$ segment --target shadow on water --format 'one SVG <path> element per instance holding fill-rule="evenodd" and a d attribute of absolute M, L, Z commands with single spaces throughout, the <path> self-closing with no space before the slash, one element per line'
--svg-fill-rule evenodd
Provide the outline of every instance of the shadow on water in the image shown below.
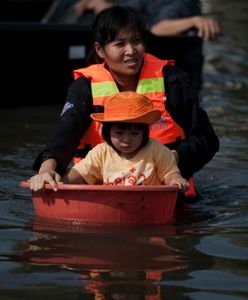
<path fill-rule="evenodd" d="M 220 1 L 208 0 L 204 8 L 213 12 L 219 20 L 223 29 L 223 35 L 218 41 L 205 44 L 205 60 L 203 97 L 202 104 L 206 109 L 220 139 L 221 145 L 220 151 L 210 163 L 196 175 L 196 182 L 203 199 L 178 214 L 174 224 L 145 228 L 102 228 L 98 226 L 83 226 L 79 223 L 67 224 L 57 224 L 35 218 L 31 198 L 30 192 L 18 186 L 19 182 L 30 177 L 32 173 L 31 168 L 34 157 L 43 147 L 60 110 L 59 106 L 45 107 L 47 106 L 4 109 L 0 110 L 1 155 L 0 160 L 0 277 L 0 298 L 4 300 L 13 299 L 76 299 L 176 299 L 196 299 L 237 300 L 247 298 L 247 264 L 248 252 L 247 225 L 248 215 L 247 188 L 248 178 L 247 163 L 248 151 L 247 144 L 248 56 L 247 26 L 248 6 L 247 1 Z"/>

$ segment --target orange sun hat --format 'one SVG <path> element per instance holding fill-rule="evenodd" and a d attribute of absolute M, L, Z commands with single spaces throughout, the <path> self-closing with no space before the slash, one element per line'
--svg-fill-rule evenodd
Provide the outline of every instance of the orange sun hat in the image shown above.
<path fill-rule="evenodd" d="M 143 95 L 132 92 L 121 92 L 108 98 L 107 99 L 104 104 L 104 113 L 94 113 L 90 115 L 93 120 L 100 122 L 116 122 L 139 123 L 144 123 L 149 125 L 153 124 L 159 120 L 161 116 L 161 111 L 159 110 L 153 109 L 153 105 L 149 98 Z"/>

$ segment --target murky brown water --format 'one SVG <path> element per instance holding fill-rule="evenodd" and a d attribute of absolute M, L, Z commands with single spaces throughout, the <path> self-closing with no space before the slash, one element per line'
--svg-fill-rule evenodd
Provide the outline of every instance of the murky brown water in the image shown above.
<path fill-rule="evenodd" d="M 62 226 L 61 224 L 48 224 L 41 220 L 35 218 L 29 191 L 19 187 L 18 183 L 30 176 L 33 158 L 44 146 L 47 136 L 55 121 L 56 116 L 60 110 L 59 106 L 0 109 L 0 132 L 1 136 L 0 153 L 0 242 L 0 298 L 4 300 L 13 299 L 144 299 L 186 299 L 203 300 L 207 299 L 226 300 L 247 299 L 247 265 L 248 251 L 247 226 L 248 216 L 247 212 L 248 174 L 247 168 L 248 144 L 247 106 L 248 96 L 248 43 L 247 39 L 248 1 L 208 0 L 205 9 L 214 12 L 222 25 L 223 35 L 218 41 L 205 44 L 205 55 L 206 59 L 204 75 L 203 104 L 207 111 L 220 138 L 221 146 L 219 153 L 215 157 L 196 177 L 197 184 L 204 198 L 178 218 L 175 224 L 160 227 L 130 230 L 93 227 Z"/>

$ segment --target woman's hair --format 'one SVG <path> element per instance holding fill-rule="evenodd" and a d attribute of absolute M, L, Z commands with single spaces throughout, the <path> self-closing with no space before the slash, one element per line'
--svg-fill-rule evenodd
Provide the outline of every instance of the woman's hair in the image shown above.
<path fill-rule="evenodd" d="M 112 127 L 113 126 L 117 126 L 122 130 L 128 129 L 128 128 L 132 127 L 135 129 L 142 130 L 143 132 L 143 138 L 140 146 L 139 149 L 143 148 L 148 142 L 149 140 L 149 126 L 148 124 L 140 123 L 135 123 L 117 122 L 107 122 L 102 124 L 102 136 L 105 141 L 112 147 L 116 150 L 111 141 L 110 131 Z"/>
<path fill-rule="evenodd" d="M 100 46 L 104 47 L 107 43 L 114 41 L 120 30 L 124 28 L 128 28 L 132 32 L 139 33 L 145 45 L 145 23 L 141 16 L 138 12 L 133 9 L 129 7 L 115 6 L 105 9 L 99 13 L 96 17 L 92 26 L 92 43 L 98 42 Z M 102 62 L 100 58 L 96 54 L 94 46 L 92 48 L 87 58 L 87 65 L 93 64 Z"/>

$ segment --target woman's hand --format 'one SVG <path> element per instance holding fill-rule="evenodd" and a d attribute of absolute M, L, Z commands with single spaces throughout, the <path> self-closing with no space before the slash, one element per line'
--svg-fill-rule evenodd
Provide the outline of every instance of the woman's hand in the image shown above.
<path fill-rule="evenodd" d="M 57 183 L 61 180 L 61 176 L 55 171 L 57 164 L 55 160 L 53 159 L 48 159 L 42 163 L 41 167 L 38 174 L 35 175 L 30 178 L 30 189 L 33 191 L 40 191 L 44 190 L 45 184 L 45 183 L 49 183 L 54 191 L 57 191 Z"/>
<path fill-rule="evenodd" d="M 57 191 L 57 183 L 61 181 L 61 176 L 57 173 L 53 171 L 49 172 L 46 172 L 37 174 L 30 178 L 30 189 L 34 191 L 40 191 L 44 190 L 45 184 L 45 183 L 49 183 L 54 191 Z"/>

